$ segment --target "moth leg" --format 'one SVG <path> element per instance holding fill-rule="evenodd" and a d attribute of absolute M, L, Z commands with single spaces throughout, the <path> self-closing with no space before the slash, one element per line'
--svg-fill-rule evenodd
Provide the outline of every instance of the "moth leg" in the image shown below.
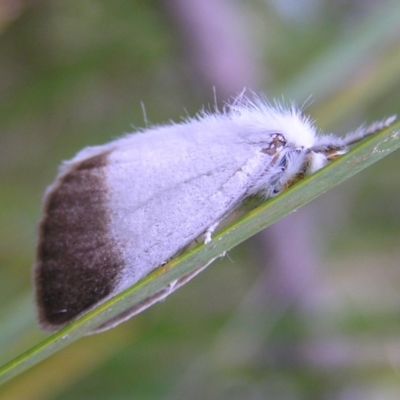
<path fill-rule="evenodd" d="M 212 240 L 212 235 L 215 231 L 219 225 L 221 221 L 221 219 L 210 226 L 206 231 L 204 235 L 204 243 L 207 244 L 211 242 Z"/>

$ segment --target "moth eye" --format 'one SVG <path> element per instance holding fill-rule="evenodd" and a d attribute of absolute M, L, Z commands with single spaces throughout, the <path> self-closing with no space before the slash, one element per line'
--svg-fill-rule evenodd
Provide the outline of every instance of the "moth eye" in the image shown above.
<path fill-rule="evenodd" d="M 268 146 L 262 149 L 263 153 L 271 155 L 275 154 L 277 150 L 283 148 L 287 143 L 284 136 L 280 133 L 276 133 L 271 135 L 271 140 L 268 145 Z"/>

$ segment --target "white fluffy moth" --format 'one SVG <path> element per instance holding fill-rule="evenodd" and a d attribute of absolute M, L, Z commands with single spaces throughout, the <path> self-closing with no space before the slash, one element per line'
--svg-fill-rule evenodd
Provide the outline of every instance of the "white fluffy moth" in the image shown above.
<path fill-rule="evenodd" d="M 208 241 L 218 224 L 240 206 L 248 196 L 260 195 L 267 199 L 276 195 L 304 176 L 311 174 L 346 152 L 349 146 L 393 123 L 395 116 L 360 129 L 343 137 L 319 134 L 308 117 L 303 116 L 296 107 L 271 106 L 261 97 L 250 100 L 241 95 L 221 111 L 213 113 L 202 112 L 196 117 L 177 124 L 151 127 L 99 146 L 85 148 L 69 161 L 63 163 L 55 180 L 45 193 L 34 274 L 36 297 L 40 325 L 46 330 L 56 330 L 137 282 L 152 271 L 178 254 L 186 246 L 203 233 Z M 104 330 L 114 326 L 168 295 L 196 274 L 191 273 L 140 304 L 100 326 L 96 331 Z"/>

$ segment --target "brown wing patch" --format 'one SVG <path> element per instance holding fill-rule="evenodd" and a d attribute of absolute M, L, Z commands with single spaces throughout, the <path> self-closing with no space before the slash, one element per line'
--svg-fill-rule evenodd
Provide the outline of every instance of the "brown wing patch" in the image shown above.
<path fill-rule="evenodd" d="M 59 183 L 46 197 L 44 207 L 44 215 L 39 228 L 40 237 L 37 252 L 37 261 L 35 267 L 36 295 L 39 308 L 39 318 L 44 328 L 53 329 L 69 321 L 110 294 L 115 286 L 117 277 L 123 266 L 122 256 L 116 244 L 110 236 L 108 229 L 109 216 L 107 209 L 108 190 L 105 179 L 105 168 L 107 164 L 108 152 L 94 157 L 82 162 L 60 179 Z"/>

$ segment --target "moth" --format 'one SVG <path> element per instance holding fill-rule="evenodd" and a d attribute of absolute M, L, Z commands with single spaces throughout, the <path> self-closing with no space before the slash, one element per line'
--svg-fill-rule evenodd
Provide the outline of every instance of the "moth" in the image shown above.
<path fill-rule="evenodd" d="M 70 160 L 62 164 L 55 180 L 45 192 L 34 273 L 37 309 L 41 328 L 50 331 L 56 330 L 134 284 L 177 254 L 190 243 L 204 233 L 208 242 L 218 224 L 232 213 L 250 196 L 260 195 L 266 199 L 273 197 L 303 177 L 313 173 L 347 151 L 349 146 L 393 123 L 395 116 L 358 129 L 342 138 L 333 134 L 321 135 L 310 120 L 295 106 L 270 105 L 261 97 L 250 99 L 240 96 L 221 111 L 203 112 L 183 122 L 151 127 L 99 146 L 85 148 Z M 200 269 L 173 283 L 140 304 L 98 327 L 95 332 L 111 328 L 173 292 L 198 273 Z"/>

